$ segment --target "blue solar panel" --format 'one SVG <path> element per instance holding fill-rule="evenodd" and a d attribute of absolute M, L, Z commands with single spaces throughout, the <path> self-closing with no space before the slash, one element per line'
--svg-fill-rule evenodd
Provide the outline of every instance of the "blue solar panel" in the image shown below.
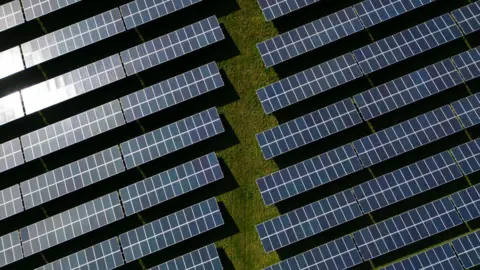
<path fill-rule="evenodd" d="M 452 13 L 459 25 L 465 34 L 469 34 L 479 30 L 480 28 L 480 2 L 477 1 L 470 4 L 454 11 Z"/>
<path fill-rule="evenodd" d="M 369 260 L 426 238 L 456 226 L 462 223 L 461 219 L 449 198 L 444 198 L 427 204 L 363 229 L 354 233 L 353 236 L 362 256 L 364 260 Z"/>
<path fill-rule="evenodd" d="M 260 224 L 256 226 L 260 239 L 266 252 L 270 252 L 276 250 L 334 227 L 347 222 L 363 215 L 363 214 L 351 190 L 347 190 L 318 201 L 292 211 Z"/>
<path fill-rule="evenodd" d="M 480 46 L 452 57 L 453 62 L 457 67 L 462 75 L 465 81 L 469 81 L 480 76 Z"/>
<path fill-rule="evenodd" d="M 351 53 L 349 53 L 331 60 L 281 80 L 258 90 L 257 94 L 261 102 L 264 112 L 268 114 L 333 88 L 363 76 L 361 71 Z"/>
<path fill-rule="evenodd" d="M 363 72 L 368 74 L 385 67 L 409 58 L 463 36 L 460 30 L 448 13 L 411 28 L 403 31 L 359 49 L 353 52 Z"/>
<path fill-rule="evenodd" d="M 480 217 L 480 184 L 474 186 L 460 191 L 451 195 L 453 202 L 461 216 L 463 220 L 467 222 Z"/>
<path fill-rule="evenodd" d="M 462 177 L 462 174 L 449 152 L 446 151 L 420 161 L 374 179 L 354 187 L 353 190 L 358 201 L 364 213 L 369 213 L 432 189 Z"/>
<path fill-rule="evenodd" d="M 475 232 L 467 235 L 452 241 L 452 244 L 461 262 L 465 269 L 471 268 L 475 266 L 480 265 L 480 230 Z"/>
<path fill-rule="evenodd" d="M 348 269 L 363 262 L 352 238 L 348 235 L 325 244 L 285 260 L 279 263 L 266 268 L 264 270 L 310 270 L 317 269 L 340 270 Z"/>
<path fill-rule="evenodd" d="M 468 128 L 476 125 L 480 123 L 480 93 L 478 93 L 468 97 L 455 102 L 451 104 L 455 112 L 458 116 L 460 120 L 464 127 L 464 128 Z"/>
<path fill-rule="evenodd" d="M 441 92 L 454 86 L 464 82 L 451 61 L 447 59 L 422 69 L 416 71 L 366 91 L 354 96 L 354 99 L 364 119 L 369 120 L 392 111 Z"/>
<path fill-rule="evenodd" d="M 256 135 L 257 139 L 265 159 L 269 159 L 326 137 L 333 134 L 349 128 L 362 122 L 361 117 L 351 99 L 346 99 L 321 109 L 298 118 Z"/>
<path fill-rule="evenodd" d="M 467 175 L 475 172 L 480 170 L 480 139 L 476 139 L 476 140 L 466 143 L 456 147 L 451 150 L 453 155 L 455 159 L 458 163 L 464 174 Z"/>
<path fill-rule="evenodd" d="M 378 163 L 402 154 L 409 151 L 445 137 L 462 130 L 462 126 L 448 105 L 411 119 L 363 138 L 353 142 L 355 148 L 364 167 L 368 167 Z"/>
<path fill-rule="evenodd" d="M 264 177 L 257 180 L 257 184 L 261 193 L 265 205 L 270 205 L 294 196 L 345 176 L 353 173 L 363 168 L 352 146 L 348 144 L 286 168 Z"/>
<path fill-rule="evenodd" d="M 223 268 L 221 261 L 214 243 L 174 259 L 157 266 L 148 270 L 191 270 L 195 269 L 222 270 Z"/>
<path fill-rule="evenodd" d="M 266 20 L 269 21 L 287 14 L 319 1 L 321 0 L 257 0 Z"/>

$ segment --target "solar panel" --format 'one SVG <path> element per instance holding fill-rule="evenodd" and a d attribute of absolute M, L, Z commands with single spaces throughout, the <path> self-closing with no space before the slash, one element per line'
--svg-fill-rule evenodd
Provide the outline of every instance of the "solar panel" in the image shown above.
<path fill-rule="evenodd" d="M 13 139 L 13 140 L 0 144 L 0 173 L 8 170 L 18 166 L 24 163 L 24 159 L 21 147 L 20 140 L 17 138 Z"/>
<path fill-rule="evenodd" d="M 149 270 L 181 270 L 202 269 L 219 270 L 223 269 L 220 258 L 214 243 L 209 245 L 201 248 L 184 255 L 154 267 Z"/>
<path fill-rule="evenodd" d="M 348 144 L 291 166 L 256 180 L 263 200 L 266 205 L 270 205 L 294 196 L 345 176 L 353 173 L 363 168 L 352 146 Z"/>
<path fill-rule="evenodd" d="M 206 93 L 218 88 L 224 85 L 224 83 L 217 66 L 215 62 L 210 63 L 192 70 L 141 90 L 123 97 L 120 100 L 127 122 L 131 122 L 138 119 L 178 104 Z"/>
<path fill-rule="evenodd" d="M 179 211 L 120 235 L 120 240 L 124 255 L 127 263 L 163 249 L 183 241 L 220 226 L 224 224 L 224 221 L 215 198 L 212 198 Z"/>
<path fill-rule="evenodd" d="M 25 257 L 29 256 L 92 231 L 123 218 L 124 216 L 121 204 L 117 192 L 114 192 L 96 199 L 81 205 L 28 226 L 21 229 L 20 231 L 23 249 Z"/>
<path fill-rule="evenodd" d="M 121 149 L 123 154 L 127 169 L 135 167 L 155 159 L 176 151 L 224 132 L 224 128 L 222 124 L 221 120 L 215 107 L 209 109 L 174 123 L 168 125 L 125 142 L 121 143 Z"/>
<path fill-rule="evenodd" d="M 458 116 L 464 128 L 468 128 L 476 125 L 480 123 L 480 93 L 475 94 L 465 98 L 457 101 L 451 104 L 455 112 Z"/>
<path fill-rule="evenodd" d="M 161 64 L 212 44 L 224 39 L 224 36 L 216 16 L 213 16 L 152 40 L 124 51 L 120 53 L 128 76 Z"/>
<path fill-rule="evenodd" d="M 460 215 L 465 222 L 470 221 L 479 217 L 480 217 L 480 184 L 460 191 L 451 195 L 452 200 L 458 211 Z"/>
<path fill-rule="evenodd" d="M 472 233 L 452 241 L 452 244 L 461 262 L 465 269 L 471 268 L 475 266 L 480 265 L 480 232 L 479 231 Z"/>
<path fill-rule="evenodd" d="M 395 203 L 435 188 L 442 185 L 450 182 L 463 176 L 449 152 L 446 151 L 391 172 L 364 183 L 353 187 L 354 193 L 364 213 L 369 213 Z"/>
<path fill-rule="evenodd" d="M 23 211 L 24 209 L 22 202 L 22 196 L 20 192 L 20 188 L 18 184 L 0 191 L 0 220 L 7 218 Z"/>
<path fill-rule="evenodd" d="M 351 35 L 364 29 L 353 8 L 349 7 L 342 10 L 282 34 L 273 38 L 257 44 L 258 49 L 266 67 L 271 67 L 287 60 L 343 38 L 347 36 Z"/>
<path fill-rule="evenodd" d="M 457 10 L 452 11 L 452 14 L 462 30 L 465 34 L 469 34 L 474 32 L 480 29 L 480 2 L 474 2 Z"/>
<path fill-rule="evenodd" d="M 125 124 L 125 120 L 118 100 L 113 101 L 66 119 L 22 136 L 21 139 L 26 161 L 30 161 L 67 147 L 108 131 Z"/>
<path fill-rule="evenodd" d="M 95 154 L 79 160 L 23 182 L 20 184 L 25 208 L 29 209 L 91 185 L 125 171 L 121 154 L 118 145 Z"/>
<path fill-rule="evenodd" d="M 4 78 L 21 71 L 25 69 L 23 62 L 20 46 L 17 46 L 10 49 L 0 52 L 0 79 Z"/>
<path fill-rule="evenodd" d="M 135 0 L 120 7 L 127 29 L 131 29 L 146 23 L 182 9 L 194 4 L 203 1 L 201 0 L 169 0 L 155 1 L 139 0 Z"/>
<path fill-rule="evenodd" d="M 348 235 L 325 244 L 285 260 L 279 263 L 266 268 L 264 270 L 290 270 L 323 269 L 342 270 L 350 268 L 363 262 L 362 259 L 351 237 Z"/>
<path fill-rule="evenodd" d="M 356 243 L 364 260 L 369 260 L 426 238 L 461 224 L 462 222 L 449 198 L 443 198 L 429 203 L 368 227 L 354 233 L 353 236 Z"/>
<path fill-rule="evenodd" d="M 23 107 L 19 91 L 9 95 L 2 98 L 0 98 L 0 126 L 20 118 L 24 116 L 24 114 Z"/>
<path fill-rule="evenodd" d="M 361 71 L 351 53 L 349 53 L 331 60 L 281 80 L 258 90 L 257 94 L 260 100 L 265 113 L 268 114 L 333 88 L 363 76 Z"/>
<path fill-rule="evenodd" d="M 462 36 L 461 31 L 448 13 L 418 25 L 371 44 L 356 50 L 353 52 L 363 72 L 368 74 L 416 55 L 449 42 Z"/>
<path fill-rule="evenodd" d="M 25 18 L 24 20 L 22 9 L 19 0 L 17 0 L 4 4 L 0 6 L 0 32 L 4 31 L 11 28 L 21 24 L 25 22 Z"/>
<path fill-rule="evenodd" d="M 125 31 L 125 27 L 119 9 L 116 8 L 97 15 L 43 36 L 25 43 L 21 45 L 26 67 L 28 68 L 55 58 L 108 38 L 117 34 Z"/>
<path fill-rule="evenodd" d="M 270 159 L 295 149 L 326 137 L 361 123 L 362 119 L 351 99 L 346 99 L 341 101 L 278 126 L 272 129 L 263 132 L 256 135 L 260 147 L 265 159 Z"/>
<path fill-rule="evenodd" d="M 2 267 L 9 264 L 19 260 L 23 258 L 22 247 L 21 248 L 20 237 L 18 231 L 13 232 L 8 234 L 0 237 L 0 267 Z"/>
<path fill-rule="evenodd" d="M 81 1 L 79 0 L 22 0 L 24 10 L 26 19 L 29 21 L 34 19 L 45 15 Z"/>
<path fill-rule="evenodd" d="M 321 0 L 257 0 L 266 20 L 269 21 L 277 18 L 297 10 Z"/>
<path fill-rule="evenodd" d="M 436 0 L 366 0 L 354 5 L 355 10 L 359 17 L 365 27 L 371 27 L 380 23 L 401 15 L 408 12 L 421 7 L 430 3 L 434 2 Z"/>
<path fill-rule="evenodd" d="M 256 226 L 257 231 L 265 251 L 270 252 L 281 248 L 322 232 L 363 215 L 363 214 L 351 190 L 348 189 L 344 191 L 279 216 Z"/>
<path fill-rule="evenodd" d="M 416 71 L 366 91 L 354 96 L 354 99 L 364 119 L 369 120 L 392 111 L 441 92 L 454 86 L 464 82 L 451 61 L 447 59 L 422 69 Z"/>
<path fill-rule="evenodd" d="M 353 142 L 355 148 L 364 167 L 369 167 L 380 162 L 384 161 L 450 135 L 462 130 L 462 126 L 448 105 L 426 113 L 370 135 L 362 138 Z"/>
<path fill-rule="evenodd" d="M 415 269 L 422 269 L 427 270 L 442 269 L 459 270 L 463 270 L 459 260 L 455 254 L 450 244 L 448 243 L 431 249 L 429 249 L 423 252 L 414 256 L 402 260 L 382 269 L 383 270 L 392 270 Z"/>
<path fill-rule="evenodd" d="M 215 153 L 211 153 L 181 165 L 158 174 L 154 176 L 121 189 L 119 192 L 127 216 L 137 213 L 143 210 L 194 190 L 223 178 L 223 173 Z"/>
<path fill-rule="evenodd" d="M 476 139 L 476 140 L 466 143 L 456 147 L 451 150 L 453 155 L 455 159 L 458 163 L 464 174 L 467 175 L 475 172 L 480 170 L 480 139 Z"/>
<path fill-rule="evenodd" d="M 115 237 L 110 239 L 60 259 L 35 269 L 38 270 L 69 270 L 86 269 L 91 270 L 96 269 L 107 270 L 114 269 L 124 264 L 124 263 L 118 239 Z"/>
<path fill-rule="evenodd" d="M 480 76 L 480 46 L 452 57 L 453 62 L 454 62 L 465 81 L 471 80 Z"/>

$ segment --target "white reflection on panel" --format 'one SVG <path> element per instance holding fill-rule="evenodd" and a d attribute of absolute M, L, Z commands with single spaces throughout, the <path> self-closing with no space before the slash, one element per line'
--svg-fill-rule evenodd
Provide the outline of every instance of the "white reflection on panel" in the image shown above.
<path fill-rule="evenodd" d="M 20 95 L 19 91 L 9 95 L 2 98 L 0 98 L 0 126 L 7 123 L 22 117 L 25 115 L 24 113 Z"/>
<path fill-rule="evenodd" d="M 25 69 L 23 62 L 20 47 L 18 46 L 2 52 L 0 52 L 0 79 L 6 77 L 23 70 Z"/>

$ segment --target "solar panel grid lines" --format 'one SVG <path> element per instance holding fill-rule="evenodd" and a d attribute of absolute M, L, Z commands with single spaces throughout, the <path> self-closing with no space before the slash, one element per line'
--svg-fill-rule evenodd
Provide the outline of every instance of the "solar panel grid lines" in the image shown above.
<path fill-rule="evenodd" d="M 20 229 L 20 232 L 24 254 L 27 257 L 69 240 L 85 234 L 123 218 L 124 215 L 119 197 L 116 191 L 81 205 Z"/>
<path fill-rule="evenodd" d="M 477 231 L 456 239 L 451 242 L 455 251 L 457 254 L 464 268 L 467 269 L 471 268 L 475 266 L 480 265 L 480 232 Z"/>
<path fill-rule="evenodd" d="M 257 0 L 262 11 L 266 21 L 270 21 L 302 8 L 312 4 L 321 1 L 319 0 Z"/>
<path fill-rule="evenodd" d="M 168 0 L 154 1 L 140 0 L 136 0 L 121 6 L 120 9 L 122 13 L 123 18 L 128 29 L 134 28 L 146 23 L 182 9 L 197 3 L 201 2 L 203 0 Z"/>
<path fill-rule="evenodd" d="M 265 205 L 271 205 L 302 193 L 360 170 L 363 168 L 352 146 L 348 144 L 301 162 L 256 180 L 263 200 Z"/>
<path fill-rule="evenodd" d="M 24 116 L 24 112 L 20 94 L 19 92 L 15 92 L 11 94 L 4 97 L 0 98 L 0 126 L 20 118 Z"/>
<path fill-rule="evenodd" d="M 352 51 L 364 74 L 368 74 L 401 61 L 449 42 L 455 39 L 462 37 L 461 31 L 453 20 L 449 13 L 443 15 L 413 27 L 405 30 L 386 38 L 370 44 L 354 51 Z"/>
<path fill-rule="evenodd" d="M 364 119 L 369 120 L 397 109 L 426 98 L 463 83 L 463 80 L 450 59 L 447 59 L 416 71 L 361 93 L 353 97 Z"/>
<path fill-rule="evenodd" d="M 11 140 L 4 143 L 0 144 L 0 173 L 8 170 L 18 166 L 25 162 L 20 142 L 21 141 L 17 138 Z"/>
<path fill-rule="evenodd" d="M 256 136 L 260 147 L 265 159 L 269 159 L 324 138 L 361 123 L 363 121 L 351 99 L 346 99 L 330 105 L 321 109 L 295 119 L 258 134 Z"/>
<path fill-rule="evenodd" d="M 363 212 L 369 213 L 409 198 L 460 178 L 463 176 L 455 161 L 447 151 L 438 154 L 383 175 L 362 184 L 353 187 L 353 191 Z"/>
<path fill-rule="evenodd" d="M 170 246 L 225 224 L 215 197 L 189 207 L 132 230 L 120 235 L 120 241 L 126 261 L 127 263 L 163 249 Z"/>
<path fill-rule="evenodd" d="M 466 222 L 473 220 L 480 217 L 480 184 L 479 184 L 463 190 L 462 190 L 451 195 L 452 201 L 463 220 Z"/>
<path fill-rule="evenodd" d="M 210 63 L 202 66 L 156 84 L 136 92 L 120 98 L 120 100 L 127 122 L 133 121 L 175 105 L 209 92 L 225 85 L 215 61 Z"/>
<path fill-rule="evenodd" d="M 297 28 L 270 39 L 257 44 L 258 49 L 266 67 L 270 67 L 293 58 L 297 56 L 353 34 L 364 29 L 355 12 L 351 6 L 347 8 Z"/>
<path fill-rule="evenodd" d="M 348 189 L 318 201 L 292 211 L 257 225 L 256 228 L 264 248 L 265 252 L 270 252 L 307 238 L 354 219 L 363 215 L 361 210 L 351 190 Z"/>
<path fill-rule="evenodd" d="M 216 16 L 212 16 L 198 22 L 144 43 L 124 51 L 120 53 L 126 72 L 128 76 L 161 64 L 212 44 L 222 40 L 225 38 Z"/>
<path fill-rule="evenodd" d="M 125 167 L 122 158 L 118 145 L 110 148 L 50 171 L 46 173 L 20 183 L 24 205 L 27 210 L 47 202 L 66 195 L 93 184 L 125 171 Z"/>
<path fill-rule="evenodd" d="M 469 96 L 465 98 L 452 103 L 451 105 L 454 111 L 458 116 L 464 128 L 468 128 L 476 125 L 480 123 L 480 92 Z"/>
<path fill-rule="evenodd" d="M 68 6 L 77 3 L 82 0 L 22 0 L 25 16 L 27 21 L 29 21 L 40 17 Z"/>
<path fill-rule="evenodd" d="M 384 161 L 445 137 L 463 130 L 462 126 L 449 106 L 447 105 L 426 113 L 370 135 L 362 138 L 353 142 L 353 144 L 364 167 L 369 167 L 380 162 Z"/>
<path fill-rule="evenodd" d="M 20 236 L 17 230 L 6 235 L 0 236 L 0 267 L 10 264 L 23 258 L 22 248 L 21 243 Z"/>
<path fill-rule="evenodd" d="M 215 153 L 211 153 L 181 165 L 158 174 L 154 176 L 121 189 L 119 192 L 127 216 L 137 213 L 143 210 L 204 186 L 223 178 L 223 173 Z"/>
<path fill-rule="evenodd" d="M 20 46 L 16 46 L 12 48 L 1 52 L 0 53 L 0 79 L 2 79 L 19 72 L 25 69 L 24 65 L 21 51 Z"/>
<path fill-rule="evenodd" d="M 101 134 L 125 124 L 125 121 L 120 104 L 119 100 L 115 100 L 105 104 L 63 120 L 32 132 L 21 136 L 23 151 L 27 162 L 49 154 L 59 150 Z"/>
<path fill-rule="evenodd" d="M 4 4 L 0 6 L 0 32 L 1 32 L 24 23 L 25 21 L 22 10 L 19 0 L 15 0 Z"/>
<path fill-rule="evenodd" d="M 474 140 L 451 149 L 452 154 L 462 170 L 465 175 L 468 175 L 480 170 L 480 139 Z"/>
<path fill-rule="evenodd" d="M 24 211 L 24 207 L 22 201 L 22 196 L 20 192 L 20 188 L 19 185 L 15 185 L 8 188 L 4 189 L 0 191 L 0 220 L 7 218 L 23 211 Z"/>
<path fill-rule="evenodd" d="M 477 1 L 458 9 L 451 12 L 460 27 L 465 34 L 469 34 L 480 30 L 480 3 Z"/>
<path fill-rule="evenodd" d="M 22 44 L 21 46 L 26 67 L 28 68 L 55 58 L 108 38 L 125 31 L 125 27 L 119 9 L 115 8 L 58 30 L 50 33 Z"/>
<path fill-rule="evenodd" d="M 465 81 L 469 81 L 480 76 L 480 46 L 459 54 L 452 57 L 452 60 L 458 69 L 460 73 Z"/>
<path fill-rule="evenodd" d="M 429 270 L 439 269 L 462 270 L 464 269 L 461 264 L 452 247 L 449 243 L 447 243 L 440 246 L 430 249 L 418 254 L 405 259 L 383 268 L 381 270 L 420 269 Z"/>
<path fill-rule="evenodd" d="M 353 233 L 353 237 L 364 260 L 369 260 L 416 242 L 456 226 L 463 223 L 455 208 L 449 198 L 446 197 L 408 211 L 396 216 L 370 226 Z"/>
<path fill-rule="evenodd" d="M 25 89 L 21 90 L 21 94 L 25 109 L 27 115 L 41 110 L 64 101 L 94 90 L 119 80 L 125 77 L 125 74 L 119 54 L 116 54 L 111 56 L 77 69 Z"/>
<path fill-rule="evenodd" d="M 303 71 L 257 90 L 257 94 L 261 103 L 265 113 L 268 114 L 288 106 L 299 102 L 310 97 L 326 91 L 343 84 L 363 76 L 363 75 L 357 63 L 350 52 L 346 54 L 323 63 L 307 70 Z"/>
<path fill-rule="evenodd" d="M 280 263 L 265 268 L 265 270 L 288 270 L 327 269 L 344 270 L 350 268 L 363 262 L 358 250 L 351 236 L 347 235 L 305 252 L 280 262 Z"/>
<path fill-rule="evenodd" d="M 219 270 L 223 269 L 223 267 L 215 245 L 216 244 L 209 244 L 209 245 L 196 250 L 189 253 L 176 258 L 149 269 L 150 270 L 181 270 L 202 269 Z"/>
<path fill-rule="evenodd" d="M 213 107 L 206 110 L 176 122 L 140 136 L 125 142 L 121 143 L 121 149 L 127 169 L 135 167 L 199 142 L 224 132 L 225 131 L 220 117 L 216 108 Z"/>

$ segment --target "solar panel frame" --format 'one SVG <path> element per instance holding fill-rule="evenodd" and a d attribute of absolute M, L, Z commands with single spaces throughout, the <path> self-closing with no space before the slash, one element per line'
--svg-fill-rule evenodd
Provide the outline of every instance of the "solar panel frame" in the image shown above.
<path fill-rule="evenodd" d="M 0 173 L 21 165 L 25 162 L 19 138 L 15 138 L 15 139 L 8 141 L 4 143 L 0 144 Z"/>
<path fill-rule="evenodd" d="M 267 160 L 327 137 L 363 122 L 357 109 L 350 98 L 338 102 L 280 125 L 260 133 L 256 135 L 257 141 L 264 156 Z"/>
<path fill-rule="evenodd" d="M 461 8 L 455 10 L 451 12 L 463 32 L 467 35 L 476 31 L 480 30 L 480 2 L 474 2 Z"/>
<path fill-rule="evenodd" d="M 200 269 L 219 270 L 223 269 L 223 267 L 215 245 L 213 243 L 206 246 L 181 256 L 171 260 L 149 269 L 150 270 L 185 270 Z"/>
<path fill-rule="evenodd" d="M 8 188 L 4 189 L 0 191 L 0 220 L 2 220 L 19 213 L 24 211 L 24 207 L 22 201 L 22 194 L 20 193 L 20 189 L 19 185 L 15 185 Z"/>
<path fill-rule="evenodd" d="M 464 128 L 468 128 L 476 125 L 480 123 L 480 93 L 476 93 L 465 98 L 452 103 L 451 105 L 454 111 L 457 115 Z"/>
<path fill-rule="evenodd" d="M 4 235 L 0 237 L 0 267 L 10 264 L 23 258 L 22 248 L 20 238 L 18 231 L 15 231 L 8 234 Z"/>
<path fill-rule="evenodd" d="M 451 195 L 451 198 L 458 212 L 462 218 L 466 222 L 471 221 L 475 219 L 480 217 L 480 184 L 476 185 L 466 189 L 464 189 Z"/>
<path fill-rule="evenodd" d="M 465 175 L 468 175 L 480 170 L 480 139 L 474 140 L 451 149 L 452 154 L 462 170 Z"/>
<path fill-rule="evenodd" d="M 11 94 L 4 97 L 0 98 L 0 126 L 8 123 L 20 118 L 24 117 L 25 115 L 23 108 L 21 97 L 19 92 L 15 92 Z"/>
<path fill-rule="evenodd" d="M 469 81 L 474 79 L 480 76 L 480 46 L 459 54 L 452 57 L 452 60 L 457 67 L 460 73 L 465 81 Z"/>
<path fill-rule="evenodd" d="M 22 8 L 19 0 L 15 0 L 4 4 L 0 6 L 0 32 L 1 32 L 19 25 L 24 23 L 25 19 L 23 15 Z"/>
<path fill-rule="evenodd" d="M 474 232 L 454 240 L 452 242 L 453 247 L 457 254 L 464 268 L 468 269 L 480 264 L 480 244 L 479 246 L 480 238 L 480 231 Z"/>
<path fill-rule="evenodd" d="M 82 0 L 22 0 L 23 6 L 24 11 L 27 22 L 28 21 L 35 19 L 60 9 L 79 2 Z"/>
<path fill-rule="evenodd" d="M 141 90 L 120 98 L 120 100 L 127 122 L 131 122 L 173 106 L 202 95 L 224 86 L 224 82 L 215 61 L 171 78 Z"/>
<path fill-rule="evenodd" d="M 266 21 L 270 21 L 307 6 L 320 1 L 321 0 L 274 0 L 270 1 L 266 0 L 257 0 L 260 7 L 264 16 Z"/>
<path fill-rule="evenodd" d="M 20 46 L 16 46 L 12 48 L 1 52 L 0 53 L 0 79 L 2 79 L 19 72 L 24 70 L 25 68 L 23 61 L 22 54 L 20 48 Z"/>

